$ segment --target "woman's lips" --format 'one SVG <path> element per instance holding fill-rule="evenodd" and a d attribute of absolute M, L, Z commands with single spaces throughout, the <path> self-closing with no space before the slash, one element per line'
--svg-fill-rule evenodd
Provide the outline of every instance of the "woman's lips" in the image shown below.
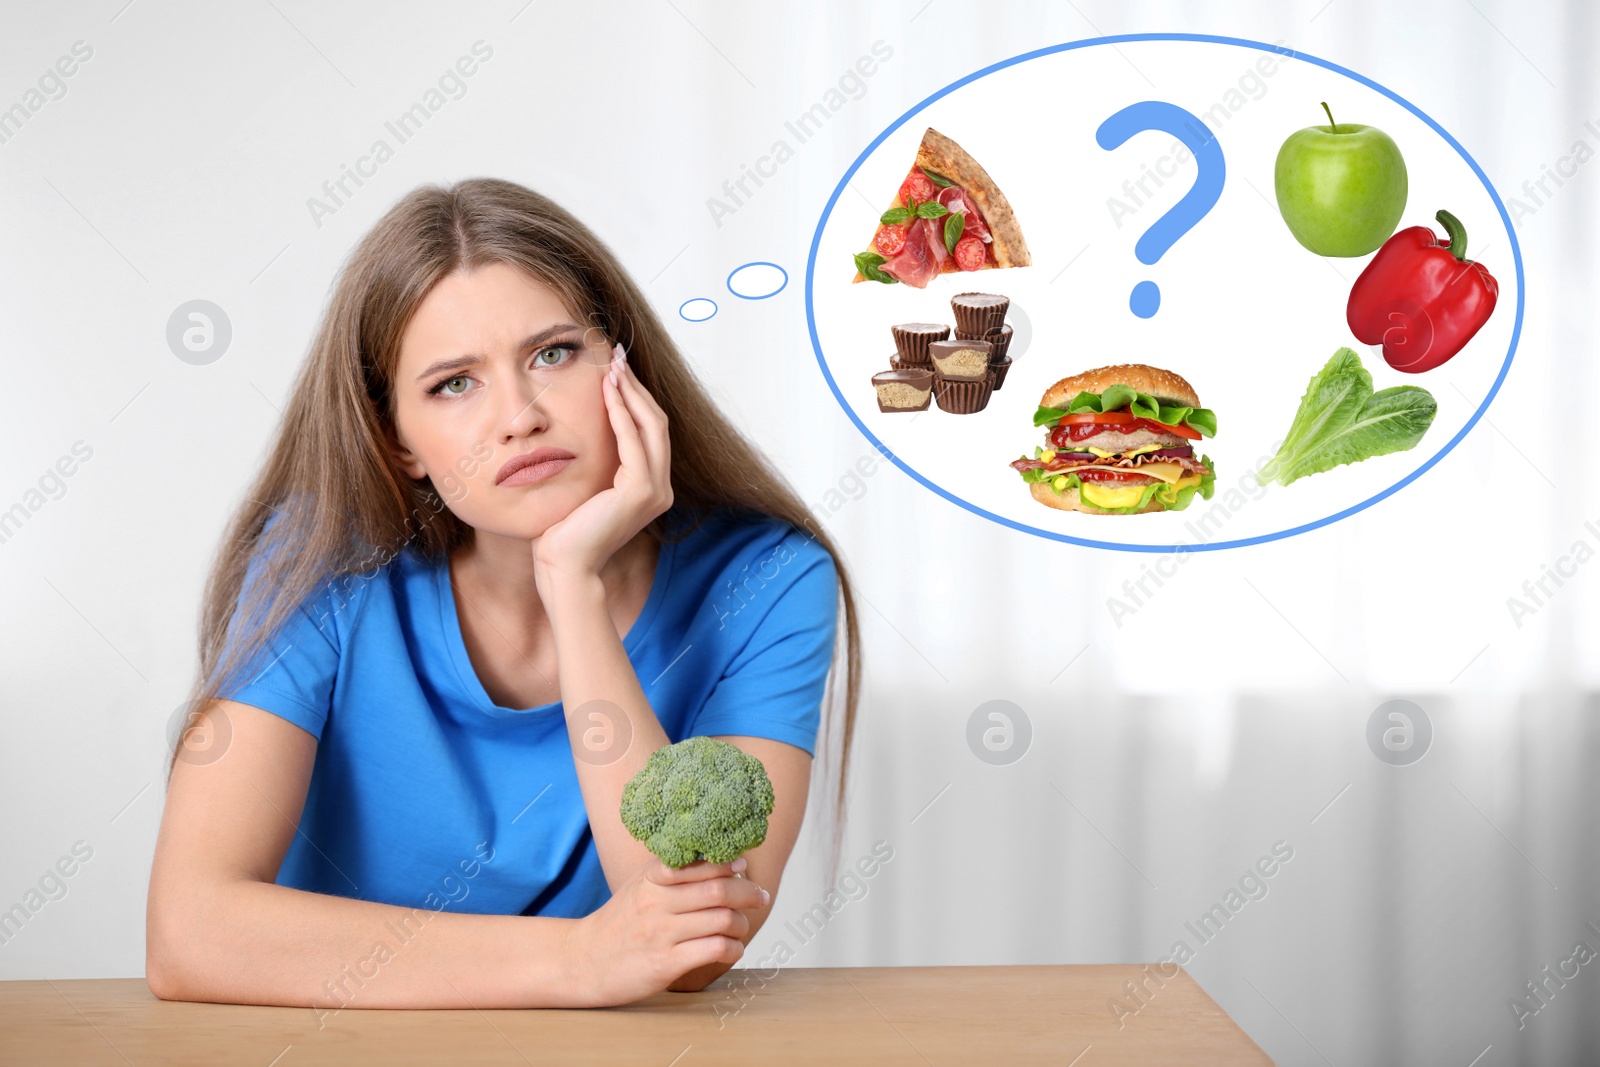
<path fill-rule="evenodd" d="M 547 459 L 530 465 L 521 467 L 502 480 L 498 484 L 503 487 L 533 484 L 544 481 L 556 475 L 574 461 L 576 457 L 570 456 Z"/>

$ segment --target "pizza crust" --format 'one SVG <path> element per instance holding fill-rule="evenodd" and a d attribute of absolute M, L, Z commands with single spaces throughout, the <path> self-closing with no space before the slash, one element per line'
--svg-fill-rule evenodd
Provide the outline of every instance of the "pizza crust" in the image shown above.
<path fill-rule="evenodd" d="M 941 175 L 971 194 L 991 233 L 995 265 L 1002 268 L 1030 266 L 1031 260 L 1026 243 L 1008 200 L 981 165 L 954 141 L 929 126 L 918 150 L 916 165 Z"/>

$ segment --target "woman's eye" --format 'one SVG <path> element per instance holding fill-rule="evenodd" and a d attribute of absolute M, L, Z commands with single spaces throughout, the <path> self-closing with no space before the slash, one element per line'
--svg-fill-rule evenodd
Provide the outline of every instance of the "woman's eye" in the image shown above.
<path fill-rule="evenodd" d="M 541 366 L 553 366 L 560 365 L 574 350 L 574 346 L 562 344 L 550 346 L 540 350 L 535 356 L 535 362 Z"/>
<path fill-rule="evenodd" d="M 556 367 L 567 363 L 579 347 L 577 343 L 562 343 L 548 346 L 537 351 L 534 356 L 535 365 L 543 367 Z M 462 396 L 468 391 L 466 384 L 473 380 L 468 376 L 457 376 L 439 382 L 429 390 L 430 394 L 441 394 L 454 397 Z M 462 383 L 461 388 L 453 388 L 454 383 Z"/>

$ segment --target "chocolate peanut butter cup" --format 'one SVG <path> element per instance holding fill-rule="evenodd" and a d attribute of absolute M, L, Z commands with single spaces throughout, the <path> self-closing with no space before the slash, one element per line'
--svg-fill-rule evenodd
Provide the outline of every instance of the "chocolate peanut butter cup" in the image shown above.
<path fill-rule="evenodd" d="M 946 339 L 951 331 L 949 326 L 936 323 L 908 323 L 891 326 L 898 355 L 903 363 L 925 365 L 929 363 L 929 344 Z"/>
<path fill-rule="evenodd" d="M 998 362 L 990 364 L 990 370 L 993 376 L 993 389 L 997 391 L 1001 388 L 1006 375 L 1012 364 L 1012 358 L 1008 356 Z"/>
<path fill-rule="evenodd" d="M 906 412 L 927 410 L 932 396 L 935 379 L 932 371 L 925 368 L 901 368 L 874 373 L 872 380 L 881 412 Z"/>
<path fill-rule="evenodd" d="M 986 371 L 984 377 L 978 380 L 965 380 L 946 378 L 936 378 L 934 385 L 935 400 L 940 409 L 953 414 L 973 414 L 985 408 L 993 392 L 994 374 Z"/>
<path fill-rule="evenodd" d="M 1010 301 L 1005 295 L 970 292 L 958 294 L 950 299 L 955 321 L 955 339 L 970 339 L 983 338 L 989 329 L 1003 324 Z"/>
<path fill-rule="evenodd" d="M 1007 323 L 996 327 L 989 328 L 984 335 L 984 339 L 990 342 L 992 347 L 991 356 L 991 365 L 998 364 L 1001 360 L 1006 359 L 1013 332 L 1012 326 Z"/>
<path fill-rule="evenodd" d="M 979 380 L 986 377 L 992 349 L 990 342 L 975 339 L 933 342 L 929 347 L 931 360 L 937 376 L 944 379 Z"/>

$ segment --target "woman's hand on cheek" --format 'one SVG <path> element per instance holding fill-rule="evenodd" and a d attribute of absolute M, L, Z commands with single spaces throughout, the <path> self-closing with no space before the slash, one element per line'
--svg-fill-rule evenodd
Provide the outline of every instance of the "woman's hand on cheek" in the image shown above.
<path fill-rule="evenodd" d="M 624 359 L 614 358 L 601 383 L 605 407 L 616 442 L 620 462 L 613 485 L 583 503 L 534 542 L 535 579 L 559 574 L 563 576 L 597 575 L 607 560 L 642 529 L 673 504 L 670 471 L 670 446 L 666 414 L 639 382 Z"/>

